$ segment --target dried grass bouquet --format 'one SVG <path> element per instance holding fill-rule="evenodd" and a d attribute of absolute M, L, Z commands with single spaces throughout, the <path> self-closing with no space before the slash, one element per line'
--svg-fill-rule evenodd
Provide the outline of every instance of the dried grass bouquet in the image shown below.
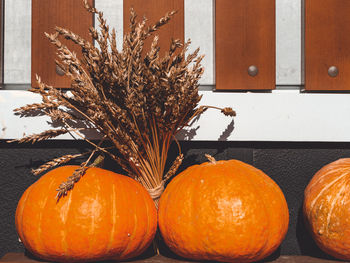
<path fill-rule="evenodd" d="M 153 37 L 152 45 L 148 51 L 144 51 L 145 40 L 151 37 L 153 33 L 168 22 L 175 12 L 168 13 L 155 24 L 147 27 L 146 18 L 137 21 L 135 12 L 131 9 L 130 32 L 124 36 L 122 51 L 118 51 L 116 41 L 116 33 L 114 29 L 110 30 L 102 13 L 88 5 L 87 1 L 83 0 L 85 8 L 90 12 L 98 16 L 100 30 L 90 27 L 90 33 L 98 47 L 70 31 L 59 27 L 55 28 L 55 33 L 46 35 L 52 44 L 56 46 L 59 59 L 56 63 L 72 81 L 69 92 L 45 84 L 37 77 L 38 87 L 33 87 L 30 91 L 41 95 L 42 103 L 31 104 L 14 110 L 21 115 L 37 110 L 50 117 L 56 123 L 60 123 L 61 129 L 52 129 L 16 140 L 20 142 L 34 142 L 44 140 L 68 133 L 76 134 L 93 146 L 93 150 L 88 153 L 63 156 L 50 161 L 32 172 L 37 175 L 52 167 L 66 163 L 71 160 L 86 154 L 91 154 L 76 172 L 58 187 L 58 198 L 66 195 L 88 168 L 96 154 L 108 155 L 126 171 L 128 175 L 141 183 L 149 192 L 156 203 L 164 189 L 164 184 L 177 170 L 183 159 L 180 147 L 175 137 L 176 134 L 210 106 L 198 106 L 201 97 L 198 93 L 198 82 L 203 72 L 201 64 L 202 56 L 198 56 L 199 48 L 192 54 L 185 54 L 191 41 L 181 44 L 179 40 L 172 40 L 169 48 L 164 57 L 160 57 L 157 35 Z M 170 144 L 175 141 L 179 147 L 179 155 L 174 161 L 168 172 L 164 171 Z M 65 37 L 81 47 L 82 56 L 81 60 L 64 45 L 60 42 L 59 37 Z M 84 136 L 83 131 L 93 129 L 102 136 L 97 144 Z M 222 108 L 211 107 L 221 110 L 225 115 L 235 116 L 235 112 L 230 108 Z M 111 141 L 114 149 L 102 147 L 104 140 Z M 82 123 L 84 128 L 75 128 L 77 123 Z M 117 153 L 110 151 L 117 149 Z"/>

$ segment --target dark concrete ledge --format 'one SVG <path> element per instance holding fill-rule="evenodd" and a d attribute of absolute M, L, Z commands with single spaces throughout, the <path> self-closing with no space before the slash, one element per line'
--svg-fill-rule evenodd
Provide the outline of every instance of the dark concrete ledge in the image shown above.
<path fill-rule="evenodd" d="M 322 259 L 306 256 L 281 256 L 276 259 L 271 261 L 267 261 L 265 262 L 286 263 L 335 263 L 340 261 Z M 23 253 L 7 253 L 0 261 L 0 262 L 17 263 L 44 263 L 47 261 L 41 261 L 30 258 Z M 153 263 L 171 263 L 180 262 L 185 263 L 196 262 L 194 261 L 188 261 L 165 257 L 161 255 L 157 255 L 149 258 L 134 260 L 136 261 L 127 261 L 132 262 L 138 263 L 136 262 Z M 102 263 L 112 263 L 112 261 L 105 261 Z"/>

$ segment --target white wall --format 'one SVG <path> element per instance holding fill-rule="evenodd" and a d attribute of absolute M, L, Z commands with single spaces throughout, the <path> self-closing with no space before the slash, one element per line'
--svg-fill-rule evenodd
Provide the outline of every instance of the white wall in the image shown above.
<path fill-rule="evenodd" d="M 241 141 L 350 141 L 350 123 L 347 119 L 350 114 L 350 94 L 304 94 L 299 91 L 302 80 L 302 0 L 276 0 L 276 72 L 277 90 L 270 93 L 248 93 L 202 91 L 203 97 L 202 104 L 206 104 L 223 107 L 230 106 L 236 110 L 238 115 L 235 119 L 233 131 L 226 136 L 221 135 L 224 131 L 232 129 L 231 119 L 223 116 L 218 111 L 207 111 L 192 128 L 196 131 L 191 139 L 182 134 L 182 139 L 203 140 L 216 140 L 223 139 Z M 5 83 L 30 83 L 30 13 L 31 0 L 6 0 L 5 51 Z M 185 0 L 185 39 L 192 38 L 192 48 L 200 47 L 205 56 L 204 65 L 206 71 L 201 83 L 212 88 L 215 83 L 214 75 L 214 25 L 213 12 L 214 4 L 213 0 Z M 0 90 L 0 139 L 20 138 L 25 134 L 40 132 L 49 127 L 45 117 L 27 118 L 20 118 L 14 115 L 12 110 L 17 107 L 40 100 L 40 98 L 26 91 Z M 97 8 L 103 10 L 110 24 L 116 27 L 118 35 L 122 34 L 122 18 L 123 14 L 122 5 L 122 0 L 95 0 Z M 121 38 L 119 43 L 121 47 Z"/>

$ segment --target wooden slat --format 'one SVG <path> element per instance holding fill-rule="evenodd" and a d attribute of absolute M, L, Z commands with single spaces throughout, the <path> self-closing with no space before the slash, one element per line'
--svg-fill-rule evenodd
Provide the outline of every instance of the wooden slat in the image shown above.
<path fill-rule="evenodd" d="M 130 9 L 133 8 L 140 19 L 144 16 L 148 19 L 149 25 L 154 24 L 156 22 L 167 13 L 174 10 L 178 12 L 171 20 L 168 24 L 162 27 L 159 31 L 155 33 L 159 36 L 160 54 L 162 57 L 169 48 L 172 37 L 173 39 L 180 39 L 183 43 L 184 39 L 184 0 L 124 0 L 123 10 L 124 14 L 124 20 L 123 24 L 124 32 L 129 32 Z M 144 50 L 148 50 L 153 39 L 152 37 L 146 41 Z"/>
<path fill-rule="evenodd" d="M 333 91 L 340 90 L 350 90 L 350 1 L 346 0 L 305 0 L 305 90 L 329 90 Z M 337 66 L 339 74 L 335 77 L 329 76 L 328 69 L 332 66 Z"/>
<path fill-rule="evenodd" d="M 216 54 L 216 90 L 269 90 L 275 88 L 275 0 L 216 0 L 215 12 L 216 26 L 215 50 Z M 248 68 L 253 65 L 258 68 L 258 74 L 254 76 L 248 75 Z"/>
<path fill-rule="evenodd" d="M 44 32 L 53 33 L 56 25 L 70 30 L 86 39 L 92 40 L 89 34 L 89 29 L 93 24 L 93 15 L 85 10 L 81 0 L 32 0 L 32 81 L 32 85 L 36 86 L 35 74 L 39 75 L 45 83 L 57 87 L 66 88 L 70 86 L 70 82 L 67 77 L 58 75 L 56 72 L 56 66 L 54 61 L 56 57 L 56 50 L 44 35 Z M 80 49 L 72 43 L 63 39 L 62 42 L 67 45 L 70 49 L 78 54 L 82 53 Z M 89 0 L 89 4 L 93 4 L 93 0 Z"/>

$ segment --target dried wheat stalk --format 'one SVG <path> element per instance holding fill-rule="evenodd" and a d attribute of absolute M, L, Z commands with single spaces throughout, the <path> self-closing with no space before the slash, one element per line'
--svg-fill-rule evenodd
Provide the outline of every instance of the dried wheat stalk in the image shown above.
<path fill-rule="evenodd" d="M 191 41 L 182 44 L 177 40 L 172 40 L 168 51 L 163 58 L 159 55 L 158 37 L 154 36 L 150 50 L 144 51 L 144 42 L 171 19 L 175 12 L 168 13 L 155 24 L 147 27 L 145 18 L 138 22 L 135 12 L 131 9 L 130 32 L 124 35 L 122 51 L 117 50 L 115 29 L 110 30 L 102 13 L 89 5 L 86 0 L 82 0 L 86 10 L 97 15 L 100 29 L 90 28 L 90 34 L 100 48 L 96 47 L 93 44 L 68 30 L 57 27 L 53 34 L 46 34 L 49 40 L 57 49 L 58 59 L 57 64 L 71 80 L 70 94 L 45 84 L 37 76 L 38 88 L 31 88 L 32 92 L 40 94 L 43 100 L 42 104 L 32 104 L 14 110 L 19 113 L 37 110 L 43 112 L 54 120 L 62 122 L 62 129 L 48 131 L 20 139 L 19 142 L 33 142 L 54 137 L 69 131 L 81 136 L 80 131 L 69 126 L 68 121 L 75 120 L 83 121 L 90 128 L 94 129 L 111 141 L 120 154 L 116 155 L 86 139 L 95 149 L 92 155 L 96 152 L 103 152 L 110 155 L 130 176 L 143 184 L 153 196 L 156 203 L 162 191 L 164 182 L 175 174 L 183 159 L 181 151 L 167 174 L 165 168 L 169 147 L 175 139 L 175 135 L 195 118 L 209 108 L 216 108 L 228 116 L 235 116 L 235 112 L 230 108 L 221 108 L 205 106 L 197 107 L 201 97 L 198 93 L 198 82 L 203 72 L 201 62 L 203 57 L 198 55 L 199 49 L 191 54 L 186 54 Z M 85 162 L 79 171 L 59 187 L 58 197 L 64 196 L 79 179 L 87 167 Z M 80 46 L 83 59 L 79 60 L 74 52 L 70 51 L 59 39 L 62 36 Z M 55 164 L 61 164 L 73 156 L 66 156 L 52 161 L 48 166 L 39 167 L 38 171 L 42 172 Z"/>

